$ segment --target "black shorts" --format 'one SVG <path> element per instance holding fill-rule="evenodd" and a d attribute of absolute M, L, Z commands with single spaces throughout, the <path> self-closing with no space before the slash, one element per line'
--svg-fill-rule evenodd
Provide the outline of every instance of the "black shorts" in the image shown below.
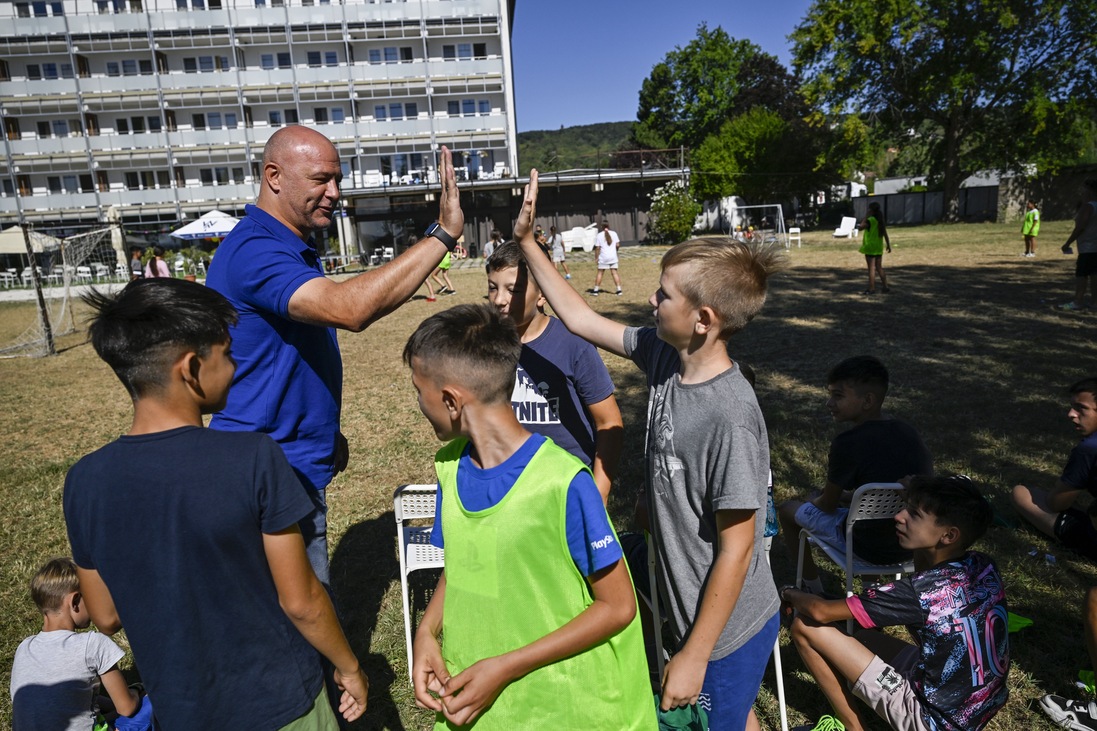
<path fill-rule="evenodd" d="M 1068 548 L 1091 561 L 1097 564 L 1097 532 L 1090 517 L 1083 511 L 1072 508 L 1059 513 L 1053 528 L 1056 538 Z"/>
<path fill-rule="evenodd" d="M 1076 277 L 1087 277 L 1097 275 L 1097 253 L 1079 253 L 1077 260 L 1075 273 Z"/>

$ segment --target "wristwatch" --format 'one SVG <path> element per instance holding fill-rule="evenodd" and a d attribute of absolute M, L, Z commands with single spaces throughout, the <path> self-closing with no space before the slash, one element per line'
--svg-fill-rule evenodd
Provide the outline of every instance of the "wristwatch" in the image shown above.
<path fill-rule="evenodd" d="M 444 230 L 438 222 L 434 222 L 425 230 L 424 237 L 434 237 L 443 243 L 449 252 L 453 252 L 458 243 L 458 241 Z"/>

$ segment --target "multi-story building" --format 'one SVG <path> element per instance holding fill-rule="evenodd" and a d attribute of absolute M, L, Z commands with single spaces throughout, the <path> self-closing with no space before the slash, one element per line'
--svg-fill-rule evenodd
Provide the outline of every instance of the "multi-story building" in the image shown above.
<path fill-rule="evenodd" d="M 215 208 L 236 213 L 257 196 L 262 148 L 269 136 L 282 125 L 302 123 L 320 130 L 335 143 L 343 159 L 344 194 L 351 219 L 356 198 L 368 199 L 367 210 L 393 209 L 390 198 L 436 181 L 436 151 L 442 143 L 453 149 L 459 177 L 472 181 L 505 178 L 518 168 L 510 39 L 514 0 L 168 0 L 7 0 L 0 6 L 0 106 L 4 143 L 0 169 L 0 218 L 10 224 L 19 216 L 44 228 L 76 230 L 110 220 L 121 220 L 127 228 L 168 229 Z"/>

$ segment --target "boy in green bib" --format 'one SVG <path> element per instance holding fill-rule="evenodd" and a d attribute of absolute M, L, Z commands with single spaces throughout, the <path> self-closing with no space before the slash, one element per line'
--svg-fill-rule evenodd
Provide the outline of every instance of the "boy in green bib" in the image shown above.
<path fill-rule="evenodd" d="M 460 305 L 424 320 L 404 347 L 420 409 L 445 445 L 435 458 L 439 487 L 432 544 L 445 549 L 445 567 L 414 640 L 413 678 L 417 705 L 437 712 L 436 729 L 653 729 L 657 728 L 633 588 L 618 542 L 588 467 L 545 437 L 528 433 L 516 419 L 510 402 L 521 345 L 514 323 L 489 305 Z"/>

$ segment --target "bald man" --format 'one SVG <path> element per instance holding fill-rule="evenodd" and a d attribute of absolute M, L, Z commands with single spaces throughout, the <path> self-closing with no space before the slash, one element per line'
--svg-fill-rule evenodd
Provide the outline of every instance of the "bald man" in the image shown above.
<path fill-rule="evenodd" d="M 465 224 L 449 150 L 442 146 L 440 158 L 441 197 L 439 219 L 414 246 L 384 266 L 338 283 L 325 278 L 313 237 L 329 229 L 340 197 L 341 166 L 337 150 L 324 135 L 300 125 L 278 129 L 265 146 L 259 198 L 220 246 L 209 269 L 207 284 L 227 297 L 239 312 L 239 324 L 231 330 L 233 355 L 238 365 L 226 408 L 214 416 L 210 426 L 220 430 L 265 432 L 277 440 L 314 501 L 315 513 L 301 524 L 310 562 L 323 584 L 329 585 L 325 489 L 335 475 L 346 467 L 349 447 L 340 430 L 342 366 L 335 328 L 359 332 L 407 301 L 455 244 Z"/>

